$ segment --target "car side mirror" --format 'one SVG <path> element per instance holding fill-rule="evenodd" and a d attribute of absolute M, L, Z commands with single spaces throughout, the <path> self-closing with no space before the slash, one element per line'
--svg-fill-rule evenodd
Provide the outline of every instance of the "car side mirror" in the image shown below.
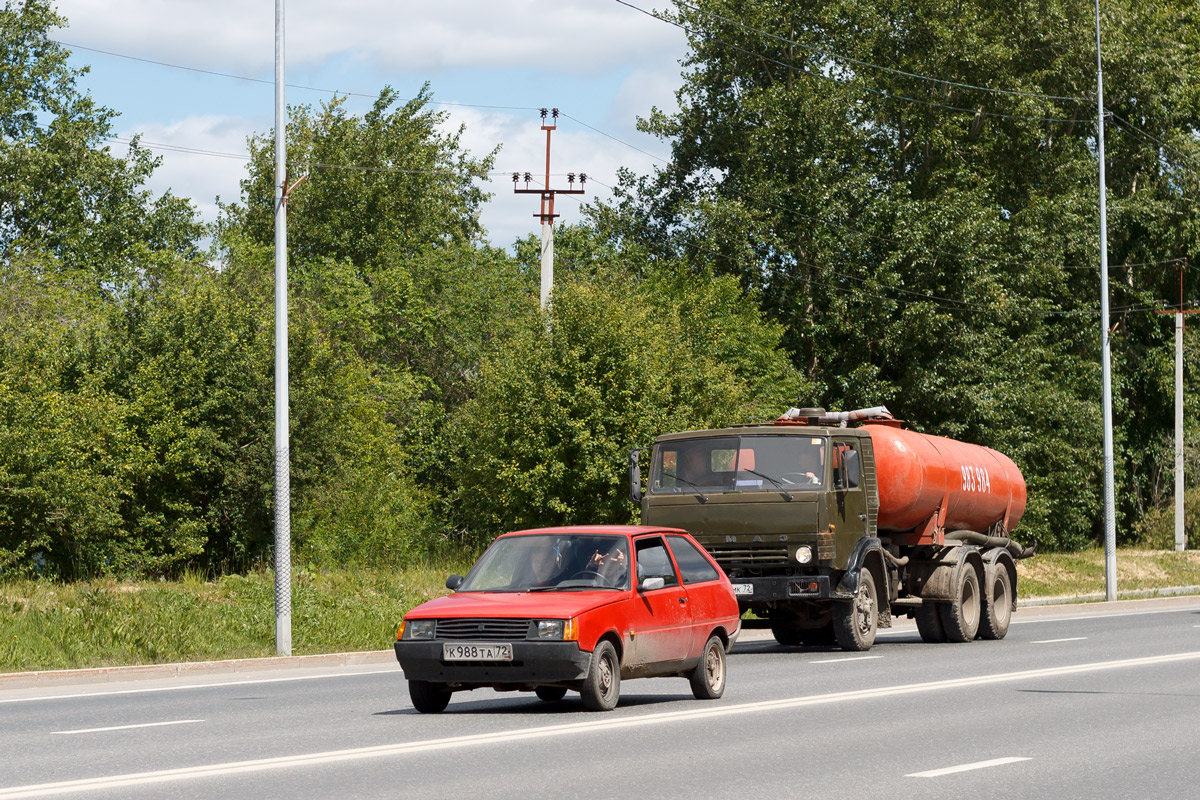
<path fill-rule="evenodd" d="M 644 579 L 639 586 L 639 590 L 643 592 L 651 591 L 661 589 L 665 587 L 665 579 L 659 575 L 655 577 L 649 577 Z"/>
<path fill-rule="evenodd" d="M 634 449 L 630 451 L 628 458 L 629 470 L 629 496 L 632 501 L 636 503 L 640 503 L 642 499 L 642 493 L 639 460 L 640 449 Z"/>
<path fill-rule="evenodd" d="M 452 574 L 447 577 L 445 584 L 446 588 L 453 591 L 457 590 L 464 580 L 463 576 Z"/>

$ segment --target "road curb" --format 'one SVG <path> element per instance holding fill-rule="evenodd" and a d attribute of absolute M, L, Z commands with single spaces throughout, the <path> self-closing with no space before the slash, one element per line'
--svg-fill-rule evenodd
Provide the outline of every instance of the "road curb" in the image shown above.
<path fill-rule="evenodd" d="M 395 663 L 395 652 L 388 650 L 309 655 L 220 660 L 216 661 L 105 667 L 79 669 L 5 673 L 0 674 L 0 689 L 30 688 L 79 684 L 93 684 L 122 681 L 173 678 L 228 672 L 244 673 Z"/>
<path fill-rule="evenodd" d="M 1117 600 L 1164 598 L 1195 595 L 1200 595 L 1200 586 L 1187 586 L 1183 587 L 1168 587 L 1156 589 L 1117 591 Z M 1084 595 L 1075 595 L 1018 599 L 1018 607 L 1023 608 L 1041 606 L 1064 605 L 1080 604 L 1105 601 L 1106 593 L 1093 593 Z"/>

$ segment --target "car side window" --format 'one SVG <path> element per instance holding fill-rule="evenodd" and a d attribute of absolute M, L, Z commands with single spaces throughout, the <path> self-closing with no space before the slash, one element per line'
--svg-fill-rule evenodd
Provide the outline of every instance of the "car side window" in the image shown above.
<path fill-rule="evenodd" d="M 637 580 L 639 585 L 647 578 L 662 577 L 666 587 L 679 585 L 679 580 L 668 554 L 666 546 L 662 539 L 658 537 L 639 539 L 635 545 L 636 558 Z"/>
<path fill-rule="evenodd" d="M 668 541 L 682 576 L 684 585 L 719 579 L 719 574 L 717 570 L 701 552 L 686 538 L 679 536 L 668 536 Z"/>

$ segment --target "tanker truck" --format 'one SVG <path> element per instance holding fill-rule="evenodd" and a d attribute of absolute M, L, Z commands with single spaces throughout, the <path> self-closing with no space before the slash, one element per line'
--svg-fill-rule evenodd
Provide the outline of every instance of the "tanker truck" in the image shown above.
<path fill-rule="evenodd" d="M 912 431 L 881 407 L 829 414 L 822 408 L 793 408 L 772 423 L 663 434 L 650 450 L 649 485 L 642 491 L 640 448 L 629 453 L 630 498 L 641 504 L 642 524 L 685 528 L 708 549 L 729 576 L 748 627 L 768 627 L 783 645 L 835 644 L 848 651 L 865 651 L 873 645 L 878 628 L 889 628 L 895 615 L 913 618 L 925 642 L 967 642 L 976 638 L 1001 639 L 1006 635 L 1017 598 L 1016 560 L 1034 555 L 1011 538 L 1026 506 L 1024 477 L 1011 459 L 993 449 Z"/>

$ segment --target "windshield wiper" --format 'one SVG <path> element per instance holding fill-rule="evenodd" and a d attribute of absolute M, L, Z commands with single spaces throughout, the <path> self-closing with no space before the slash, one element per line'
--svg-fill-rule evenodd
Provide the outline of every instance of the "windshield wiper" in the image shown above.
<path fill-rule="evenodd" d="M 787 501 L 793 501 L 793 495 L 785 489 L 782 483 L 777 479 L 764 473 L 751 469 L 742 468 L 742 471 L 761 477 L 769 481 L 776 486 L 783 498 Z"/>
<path fill-rule="evenodd" d="M 701 491 L 699 491 L 701 487 L 697 484 L 685 478 L 676 475 L 675 479 L 677 483 L 681 482 L 686 484 L 697 490 L 696 497 L 701 503 L 705 503 L 708 501 L 708 497 Z"/>

